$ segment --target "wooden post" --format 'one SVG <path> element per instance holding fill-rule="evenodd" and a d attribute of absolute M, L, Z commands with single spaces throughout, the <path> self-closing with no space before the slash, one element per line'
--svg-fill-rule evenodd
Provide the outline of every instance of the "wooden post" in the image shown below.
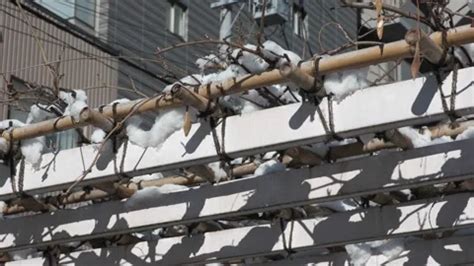
<path fill-rule="evenodd" d="M 378 46 L 367 48 L 320 59 L 319 65 L 319 74 L 322 75 L 343 70 L 354 69 L 384 62 L 391 61 L 412 56 L 411 46 L 404 40 L 394 42 L 385 44 L 382 49 Z M 280 83 L 285 79 L 277 68 L 269 71 L 258 74 L 249 74 L 239 77 L 200 86 L 196 90 L 198 94 L 208 99 L 211 99 L 222 96 Z M 2 134 L 4 138 L 16 140 L 31 138 L 56 132 L 84 126 L 90 123 L 80 119 L 80 121 L 75 121 L 69 116 L 36 123 L 20 128 L 13 129 L 11 133 L 5 132 Z M 112 106 L 107 106 L 103 108 L 102 112 L 105 116 L 113 117 L 114 113 L 119 117 L 125 116 L 135 109 L 136 114 L 161 108 L 174 107 L 183 104 L 181 100 L 169 94 L 167 96 L 159 95 L 152 98 L 141 99 L 117 105 L 114 111 Z M 446 33 L 446 42 L 448 46 L 466 44 L 474 41 L 474 28 L 467 26 L 463 26 L 452 29 Z M 302 72 L 311 75 L 315 69 L 314 61 L 309 61 L 301 64 L 300 68 Z M 440 32 L 431 34 L 430 38 L 438 45 L 442 45 L 442 37 Z"/>

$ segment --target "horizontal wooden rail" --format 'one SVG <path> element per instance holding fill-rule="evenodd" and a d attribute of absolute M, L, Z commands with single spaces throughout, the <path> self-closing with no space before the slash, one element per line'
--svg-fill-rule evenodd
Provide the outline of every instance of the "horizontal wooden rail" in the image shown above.
<path fill-rule="evenodd" d="M 471 164 L 474 159 L 474 140 L 465 140 L 406 151 L 364 158 L 311 168 L 287 171 L 263 176 L 241 179 L 213 185 L 209 185 L 164 195 L 155 201 L 143 202 L 137 205 L 131 205 L 124 201 L 116 201 L 97 204 L 72 210 L 60 210 L 45 214 L 0 220 L 0 250 L 4 250 L 60 243 L 139 231 L 145 229 L 235 216 L 340 199 L 431 184 L 462 180 L 474 177 L 474 169 Z M 38 228 L 46 228 L 47 232 L 39 233 Z"/>
<path fill-rule="evenodd" d="M 290 221 L 282 224 L 278 221 L 271 223 L 206 233 L 200 235 L 165 238 L 152 242 L 142 242 L 129 246 L 107 248 L 76 252 L 64 256 L 60 263 L 69 264 L 80 263 L 85 265 L 98 264 L 104 265 L 122 263 L 135 265 L 146 262 L 161 263 L 168 265 L 188 263 L 204 263 L 275 254 L 285 254 L 289 246 L 295 252 L 308 249 L 342 245 L 380 239 L 387 239 L 433 232 L 439 232 L 456 229 L 474 227 L 474 194 L 467 193 L 449 196 L 439 199 L 422 200 L 403 204 L 365 209 L 349 212 L 335 213 L 325 217 Z M 471 243 L 460 242 L 457 244 L 467 244 L 465 249 L 471 249 Z"/>
<path fill-rule="evenodd" d="M 319 62 L 319 74 L 323 74 L 366 66 L 383 62 L 391 61 L 411 56 L 410 45 L 404 40 L 394 42 L 386 44 L 381 47 L 377 46 L 328 57 L 322 58 Z M 250 74 L 240 77 L 200 86 L 196 91 L 202 96 L 209 98 L 215 98 L 224 95 L 232 94 L 257 88 L 285 82 L 285 77 L 280 73 L 279 69 L 276 69 L 258 74 Z M 64 117 L 45 121 L 4 132 L 3 137 L 7 139 L 19 140 L 35 137 L 86 125 L 88 124 L 85 120 L 74 121 L 71 116 Z M 125 116 L 133 110 L 140 113 L 161 108 L 177 106 L 182 102 L 168 94 L 165 97 L 159 96 L 147 99 L 141 99 L 121 104 L 116 105 L 115 110 L 109 105 L 102 109 L 103 114 L 109 117 L 120 116 Z M 458 45 L 474 42 L 474 28 L 467 26 L 463 26 L 451 30 L 447 33 L 446 42 L 449 46 Z M 309 61 L 304 63 L 300 67 L 303 73 L 310 75 L 314 74 L 315 68 L 314 61 Z M 430 36 L 434 43 L 441 45 L 442 42 L 441 33 L 437 32 Z"/>
<path fill-rule="evenodd" d="M 433 75 L 426 78 L 420 78 L 366 89 L 358 92 L 339 103 L 334 103 L 333 110 L 335 132 L 341 137 L 352 137 L 362 134 L 384 131 L 388 129 L 432 122 L 448 118 L 444 111 L 437 88 L 437 84 Z M 221 144 L 225 147 L 226 153 L 233 158 L 292 147 L 327 140 L 331 134 L 325 131 L 323 124 L 314 105 L 308 103 L 302 104 L 298 103 L 227 118 L 225 125 L 225 138 L 223 142 L 220 135 L 222 124 L 217 127 L 216 131 Z M 84 180 L 84 184 L 117 180 L 118 168 L 124 155 L 123 172 L 131 176 L 191 166 L 219 160 L 215 147 L 210 126 L 206 120 L 192 127 L 189 136 L 185 137 L 182 131 L 175 132 L 163 145 L 159 150 L 152 148 L 144 149 L 131 143 L 125 148 L 121 146 L 115 156 L 111 150 L 105 151 L 96 165 Z M 86 167 L 92 163 L 96 150 L 92 145 L 61 151 L 57 154 L 43 154 L 41 170 L 36 170 L 27 164 L 24 172 L 23 185 L 24 192 L 31 194 L 67 188 L 77 177 L 82 175 L 84 170 L 82 164 L 63 163 L 80 161 L 83 156 Z M 462 115 L 474 113 L 474 87 L 472 83 L 474 68 L 467 68 L 458 71 L 458 95 L 456 99 L 456 113 Z M 1 178 L 0 199 L 15 197 L 9 176 L 10 171 L 6 170 Z M 442 88 L 447 96 L 451 90 L 451 75 L 446 78 Z M 324 116 L 328 117 L 327 101 L 323 100 L 320 106 Z M 370 102 L 366 99 L 378 99 Z M 19 180 L 18 175 L 14 180 Z"/>

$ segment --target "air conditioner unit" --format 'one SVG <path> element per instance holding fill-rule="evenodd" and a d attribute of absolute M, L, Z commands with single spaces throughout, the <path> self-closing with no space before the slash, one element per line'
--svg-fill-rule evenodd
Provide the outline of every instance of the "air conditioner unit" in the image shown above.
<path fill-rule="evenodd" d="M 284 22 L 288 21 L 289 15 L 289 5 L 288 0 L 267 0 L 266 5 L 264 17 L 265 24 L 266 26 L 285 23 Z M 253 0 L 253 16 L 257 23 L 260 23 L 262 17 L 263 11 L 263 6 L 264 0 Z"/>

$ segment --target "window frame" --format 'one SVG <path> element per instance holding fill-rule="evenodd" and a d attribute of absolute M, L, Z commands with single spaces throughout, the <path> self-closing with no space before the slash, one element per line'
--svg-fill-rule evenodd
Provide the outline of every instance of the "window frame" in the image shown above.
<path fill-rule="evenodd" d="M 295 35 L 302 38 L 309 38 L 309 34 L 308 27 L 309 21 L 308 14 L 305 12 L 304 7 L 300 6 L 301 5 L 294 4 L 292 10 L 292 30 Z"/>
<path fill-rule="evenodd" d="M 171 33 L 180 37 L 184 40 L 187 41 L 188 37 L 188 10 L 187 6 L 178 1 L 172 1 L 174 2 L 170 2 L 170 5 L 168 13 L 168 19 L 167 23 L 168 25 L 168 29 Z M 181 15 L 179 20 L 177 22 L 177 10 L 178 8 L 180 12 L 181 10 Z"/>
<path fill-rule="evenodd" d="M 82 24 L 92 29 L 96 29 L 97 11 L 97 1 L 99 0 L 85 0 L 92 2 L 93 6 L 93 11 L 88 9 L 90 8 L 83 5 L 84 4 L 80 4 L 79 5 L 78 0 L 74 0 L 74 18 Z M 91 24 L 78 16 L 78 9 L 81 13 L 82 12 L 91 16 L 92 16 Z M 80 11 L 80 9 L 85 9 L 82 11 Z"/>

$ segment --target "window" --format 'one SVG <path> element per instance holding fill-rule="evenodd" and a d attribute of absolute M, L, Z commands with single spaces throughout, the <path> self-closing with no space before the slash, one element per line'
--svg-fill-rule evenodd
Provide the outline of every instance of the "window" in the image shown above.
<path fill-rule="evenodd" d="M 292 19 L 293 25 L 293 33 L 298 36 L 305 38 L 308 38 L 308 17 L 305 11 L 303 6 L 297 5 L 295 4 L 293 7 L 293 15 Z"/>
<path fill-rule="evenodd" d="M 171 32 L 180 36 L 185 40 L 187 40 L 187 8 L 183 5 L 181 3 L 173 2 L 170 7 L 169 14 L 168 28 Z"/>
<path fill-rule="evenodd" d="M 95 29 L 96 19 L 96 15 L 97 11 L 96 8 L 97 0 L 34 0 L 34 2 L 38 4 L 64 19 L 87 30 Z"/>
<path fill-rule="evenodd" d="M 86 25 L 92 28 L 95 28 L 96 10 L 96 0 L 75 0 L 75 17 L 80 21 Z"/>
<path fill-rule="evenodd" d="M 22 122 L 26 122 L 29 114 L 30 106 L 38 103 L 44 106 L 49 102 L 50 88 L 40 87 L 32 89 L 32 86 L 27 86 L 26 82 L 18 78 L 12 76 L 11 81 L 12 87 L 9 92 L 11 93 L 15 93 L 17 100 L 14 104 L 8 106 L 8 118 L 18 120 Z M 46 138 L 46 150 L 60 150 L 69 149 L 77 146 L 79 138 L 79 134 L 74 129 L 69 130 L 47 135 Z"/>

